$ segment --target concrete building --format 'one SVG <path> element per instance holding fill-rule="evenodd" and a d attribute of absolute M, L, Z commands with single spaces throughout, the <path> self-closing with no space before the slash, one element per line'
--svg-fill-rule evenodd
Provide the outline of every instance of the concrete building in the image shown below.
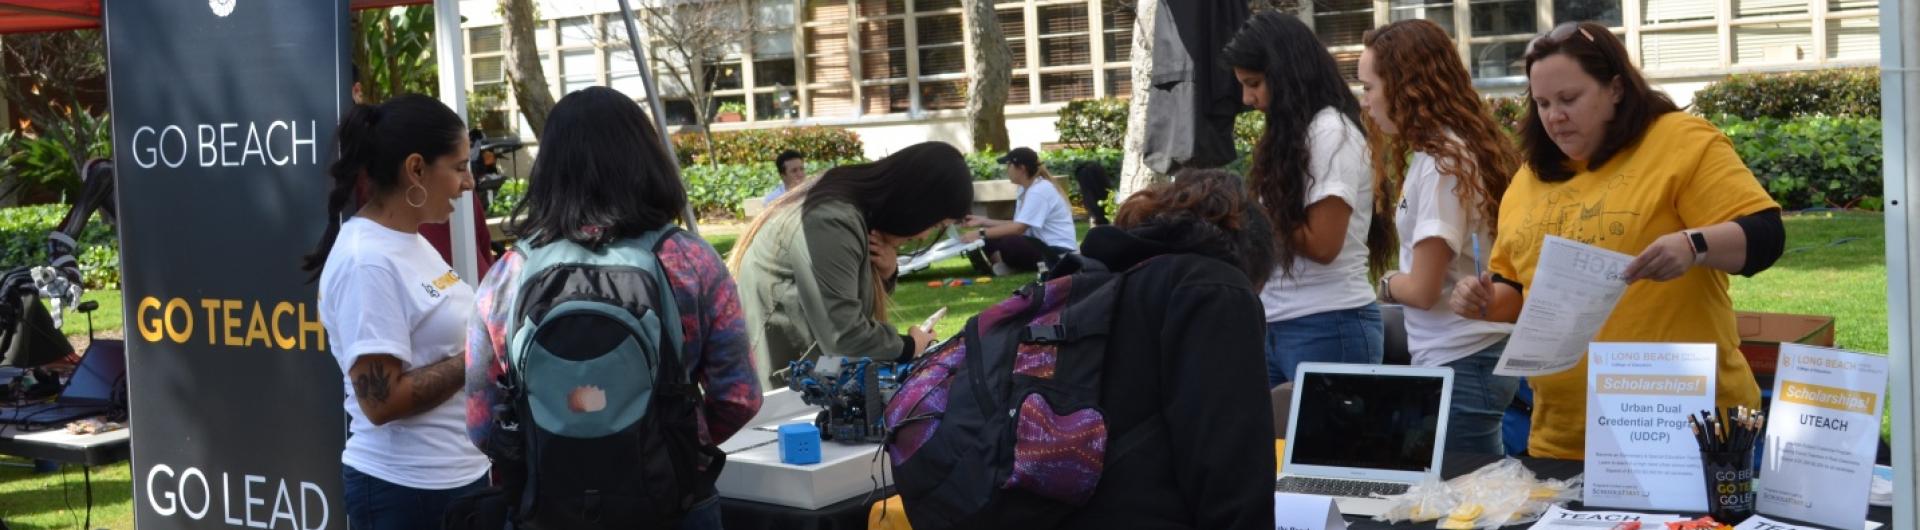
<path fill-rule="evenodd" d="M 1655 83 L 1685 104 L 1695 90 L 1730 73 L 1771 72 L 1876 65 L 1879 57 L 1879 14 L 1875 0 L 1297 0 L 1297 13 L 1310 23 L 1347 71 L 1356 67 L 1363 31 L 1395 20 L 1426 17 L 1450 30 L 1483 93 L 1517 95 L 1523 84 L 1521 58 L 1528 40 L 1562 21 L 1595 20 L 1611 25 Z M 811 125 L 843 127 L 857 131 L 873 158 L 926 139 L 968 144 L 963 110 L 968 46 L 962 0 L 674 0 L 745 2 L 756 31 L 714 67 L 716 104 L 743 110 L 736 121 L 713 124 L 715 130 Z M 1130 89 L 1129 58 L 1135 27 L 1129 0 L 998 0 L 999 23 L 1013 51 L 1013 81 L 1007 113 L 1012 143 L 1033 146 L 1058 139 L 1053 124 L 1058 108 L 1075 99 L 1128 96 Z M 638 97 L 644 92 L 615 0 L 535 0 L 541 21 L 535 35 L 547 76 L 557 95 L 590 85 L 607 85 Z M 531 136 L 506 92 L 504 60 L 508 50 L 494 0 L 463 0 L 469 85 L 504 119 L 489 128 Z M 662 75 L 668 122 L 682 128 L 694 123 L 692 103 Z M 636 10 L 663 0 L 634 0 Z"/>

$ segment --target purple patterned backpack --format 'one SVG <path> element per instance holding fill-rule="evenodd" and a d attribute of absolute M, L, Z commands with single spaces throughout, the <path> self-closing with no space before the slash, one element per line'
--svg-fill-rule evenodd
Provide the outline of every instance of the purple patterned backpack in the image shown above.
<path fill-rule="evenodd" d="M 912 525 L 918 530 L 965 528 L 1044 528 L 1056 525 L 1088 500 L 1098 485 L 1105 465 L 1159 432 L 1165 423 L 1154 417 L 1126 433 L 1110 433 L 1100 404 L 1101 377 L 1115 305 L 1126 274 L 1111 272 L 1097 262 L 1074 254 L 1064 259 L 1052 279 L 1030 284 L 968 322 L 963 331 L 918 360 L 885 410 L 884 420 L 889 432 L 887 446 L 898 490 Z"/>

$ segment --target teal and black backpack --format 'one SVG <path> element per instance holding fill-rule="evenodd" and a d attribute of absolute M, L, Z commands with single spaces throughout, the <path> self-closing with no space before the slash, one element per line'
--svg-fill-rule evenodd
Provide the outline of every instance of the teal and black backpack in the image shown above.
<path fill-rule="evenodd" d="M 514 501 L 509 518 L 519 528 L 611 529 L 672 528 L 693 505 L 710 497 L 726 455 L 699 442 L 696 415 L 702 396 L 680 354 L 683 330 L 668 278 L 656 256 L 662 243 L 679 230 L 671 226 L 594 249 L 564 239 L 526 250 L 525 265 L 513 280 L 518 296 L 508 328 L 506 402 L 496 407 L 496 415 L 511 418 L 497 430 L 507 454 L 520 456 L 518 463 L 495 462 Z"/>

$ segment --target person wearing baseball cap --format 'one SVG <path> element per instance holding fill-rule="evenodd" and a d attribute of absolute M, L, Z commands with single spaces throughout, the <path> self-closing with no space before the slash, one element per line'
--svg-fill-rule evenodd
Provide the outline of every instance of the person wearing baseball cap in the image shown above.
<path fill-rule="evenodd" d="M 974 229 L 962 234 L 963 242 L 985 240 L 986 263 L 976 258 L 975 267 L 989 269 L 994 275 L 1005 275 L 1015 271 L 1033 271 L 1043 263 L 1050 268 L 1055 265 L 1060 256 L 1077 251 L 1076 231 L 1064 190 L 1051 177 L 1033 150 L 1026 148 L 1017 148 L 996 160 L 1006 166 L 1007 177 L 1021 189 L 1016 202 L 1014 220 L 996 220 L 970 214 L 966 219 L 965 226 Z"/>

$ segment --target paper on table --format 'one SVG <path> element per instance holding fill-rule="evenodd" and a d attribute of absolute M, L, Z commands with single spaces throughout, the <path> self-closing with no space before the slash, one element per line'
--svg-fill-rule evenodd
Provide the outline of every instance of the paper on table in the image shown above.
<path fill-rule="evenodd" d="M 1556 506 L 1551 509 L 1532 526 L 1529 530 L 1591 530 L 1598 529 L 1609 530 L 1627 522 L 1640 522 L 1643 530 L 1662 528 L 1665 523 L 1688 520 L 1690 518 L 1669 514 L 1650 514 L 1614 511 L 1574 511 Z"/>
<path fill-rule="evenodd" d="M 1734 528 L 1737 530 L 1820 530 L 1820 527 L 1814 527 L 1795 525 L 1779 522 L 1760 515 L 1755 515 Z M 1866 521 L 1862 527 L 1866 530 L 1876 530 L 1882 526 L 1879 522 Z"/>
<path fill-rule="evenodd" d="M 1539 262 L 1523 307 L 1495 373 L 1510 376 L 1538 376 L 1562 372 L 1576 365 L 1583 358 L 1589 344 L 1608 318 L 1627 286 L 1620 277 L 1634 257 L 1555 236 L 1546 236 Z"/>

